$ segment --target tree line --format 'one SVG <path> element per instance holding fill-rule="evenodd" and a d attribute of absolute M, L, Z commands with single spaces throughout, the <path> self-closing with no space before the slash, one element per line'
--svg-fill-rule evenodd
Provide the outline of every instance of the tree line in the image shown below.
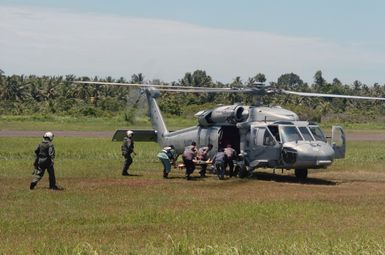
<path fill-rule="evenodd" d="M 132 75 L 130 80 L 123 78 L 115 79 L 111 77 L 78 77 L 74 75 L 58 76 L 12 75 L 7 75 L 0 69 L 0 115 L 21 115 L 48 114 L 101 117 L 121 115 L 128 121 L 132 122 L 137 114 L 144 114 L 139 110 L 144 108 L 145 102 L 138 89 L 118 86 L 90 85 L 77 85 L 72 81 L 99 81 L 125 83 L 143 83 L 145 78 L 142 73 Z M 297 112 L 302 119 L 313 120 L 320 122 L 329 120 L 338 121 L 351 121 L 362 122 L 380 120 L 384 121 L 385 109 L 385 102 L 381 101 L 361 100 L 334 98 L 313 98 L 275 94 L 257 98 L 248 94 L 236 93 L 182 93 L 164 92 L 159 99 L 160 108 L 167 115 L 190 116 L 197 111 L 220 104 L 230 104 L 241 102 L 245 104 L 254 104 L 261 101 L 264 105 L 278 105 Z M 377 83 L 369 86 L 359 81 L 355 81 L 351 84 L 344 84 L 336 78 L 329 82 L 324 79 L 321 71 L 316 71 L 312 85 L 305 82 L 296 74 L 292 73 L 282 74 L 277 80 L 268 84 L 276 88 L 294 91 L 377 97 L 385 97 L 385 86 Z M 231 83 L 224 83 L 215 81 L 203 70 L 197 70 L 186 74 L 180 80 L 172 82 L 172 85 L 215 88 L 220 87 L 253 87 L 257 83 L 266 83 L 266 75 L 259 73 L 243 81 L 240 77 L 235 77 Z M 166 84 L 159 80 L 152 80 L 152 84 Z"/>

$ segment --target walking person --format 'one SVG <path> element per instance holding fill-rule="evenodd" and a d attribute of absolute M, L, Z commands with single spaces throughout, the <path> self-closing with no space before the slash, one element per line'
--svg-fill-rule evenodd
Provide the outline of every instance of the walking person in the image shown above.
<path fill-rule="evenodd" d="M 46 169 L 49 176 L 49 189 L 56 190 L 63 190 L 63 188 L 56 186 L 56 179 L 54 171 L 55 148 L 52 142 L 55 135 L 51 132 L 46 132 L 43 136 L 43 140 L 37 147 L 34 152 L 35 152 L 36 157 L 34 165 L 35 169 L 34 173 L 34 177 L 30 185 L 30 190 L 34 189 L 39 181 L 43 178 Z"/>
<path fill-rule="evenodd" d="M 173 145 L 170 145 L 170 146 L 163 148 L 161 152 L 157 154 L 157 156 L 163 165 L 163 176 L 164 178 L 168 178 L 168 174 L 170 173 L 171 169 L 171 165 L 175 165 L 177 157 L 175 149 Z"/>
<path fill-rule="evenodd" d="M 129 130 L 126 133 L 126 137 L 124 137 L 122 146 L 121 147 L 122 155 L 124 158 L 124 162 L 122 171 L 122 175 L 125 176 L 129 176 L 128 170 L 133 161 L 132 158 L 131 154 L 133 153 L 135 156 L 134 148 L 133 131 Z"/>

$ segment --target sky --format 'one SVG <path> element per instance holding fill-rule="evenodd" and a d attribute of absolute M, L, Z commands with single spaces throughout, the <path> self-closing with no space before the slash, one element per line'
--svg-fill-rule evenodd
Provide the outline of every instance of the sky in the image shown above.
<path fill-rule="evenodd" d="M 336 77 L 346 85 L 358 80 L 368 85 L 385 83 L 385 34 L 383 30 L 385 1 L 381 0 L 311 0 L 161 0 L 143 0 L 139 1 L 121 0 L 68 0 L 64 1 L 44 0 L 0 0 L 0 68 L 7 75 L 17 74 L 56 75 L 74 74 L 78 76 L 121 77 L 130 78 L 133 73 L 143 73 L 146 80 L 159 79 L 166 82 L 179 81 L 187 71 L 204 70 L 216 81 L 231 83 L 238 75 L 244 81 L 258 73 L 265 74 L 268 82 L 276 80 L 281 74 L 294 72 L 306 82 L 312 83 L 314 74 L 320 69 L 325 79 L 330 82 Z"/>

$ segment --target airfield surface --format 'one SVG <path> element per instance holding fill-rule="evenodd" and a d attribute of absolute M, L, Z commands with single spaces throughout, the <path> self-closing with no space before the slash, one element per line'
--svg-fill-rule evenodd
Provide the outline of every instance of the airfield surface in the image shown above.
<path fill-rule="evenodd" d="M 291 171 L 259 169 L 247 178 L 227 178 L 219 182 L 215 175 L 209 174 L 207 178 L 198 178 L 198 171 L 194 172 L 192 181 L 186 181 L 183 170 L 172 169 L 169 180 L 163 179 L 161 163 L 156 157 L 160 147 L 152 143 L 137 143 L 137 153 L 130 171 L 133 176 L 125 177 L 120 175 L 122 160 L 120 153 L 120 143 L 109 142 L 114 131 L 55 131 L 58 153 L 55 168 L 59 185 L 66 189 L 62 192 L 51 192 L 47 189 L 48 181 L 46 175 L 33 192 L 29 191 L 33 158 L 33 149 L 44 131 L 11 131 L 1 130 L 0 135 L 0 234 L 0 254 L 66 254 L 300 254 L 385 254 L 385 163 L 385 132 L 381 130 L 365 131 L 347 130 L 348 150 L 345 160 L 338 160 L 327 170 L 310 170 L 308 179 L 299 181 Z"/>
<path fill-rule="evenodd" d="M 87 137 L 106 138 L 110 138 L 114 135 L 114 131 L 53 131 L 54 135 L 58 137 Z M 351 133 L 347 132 L 346 135 L 348 141 L 385 141 L 385 132 L 368 132 L 364 131 L 360 132 L 356 131 Z M 27 131 L 5 130 L 0 130 L 0 137 L 40 137 L 44 131 Z"/>

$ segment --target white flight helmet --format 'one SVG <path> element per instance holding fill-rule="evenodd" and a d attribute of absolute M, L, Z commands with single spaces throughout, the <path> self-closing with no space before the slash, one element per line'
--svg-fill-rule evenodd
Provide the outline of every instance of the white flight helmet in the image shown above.
<path fill-rule="evenodd" d="M 127 136 L 127 137 L 131 137 L 132 136 L 134 132 L 130 130 L 129 130 L 126 132 Z"/>
<path fill-rule="evenodd" d="M 50 139 L 48 140 L 52 141 L 54 137 L 54 134 L 51 132 L 46 132 L 43 136 L 44 139 Z"/>

